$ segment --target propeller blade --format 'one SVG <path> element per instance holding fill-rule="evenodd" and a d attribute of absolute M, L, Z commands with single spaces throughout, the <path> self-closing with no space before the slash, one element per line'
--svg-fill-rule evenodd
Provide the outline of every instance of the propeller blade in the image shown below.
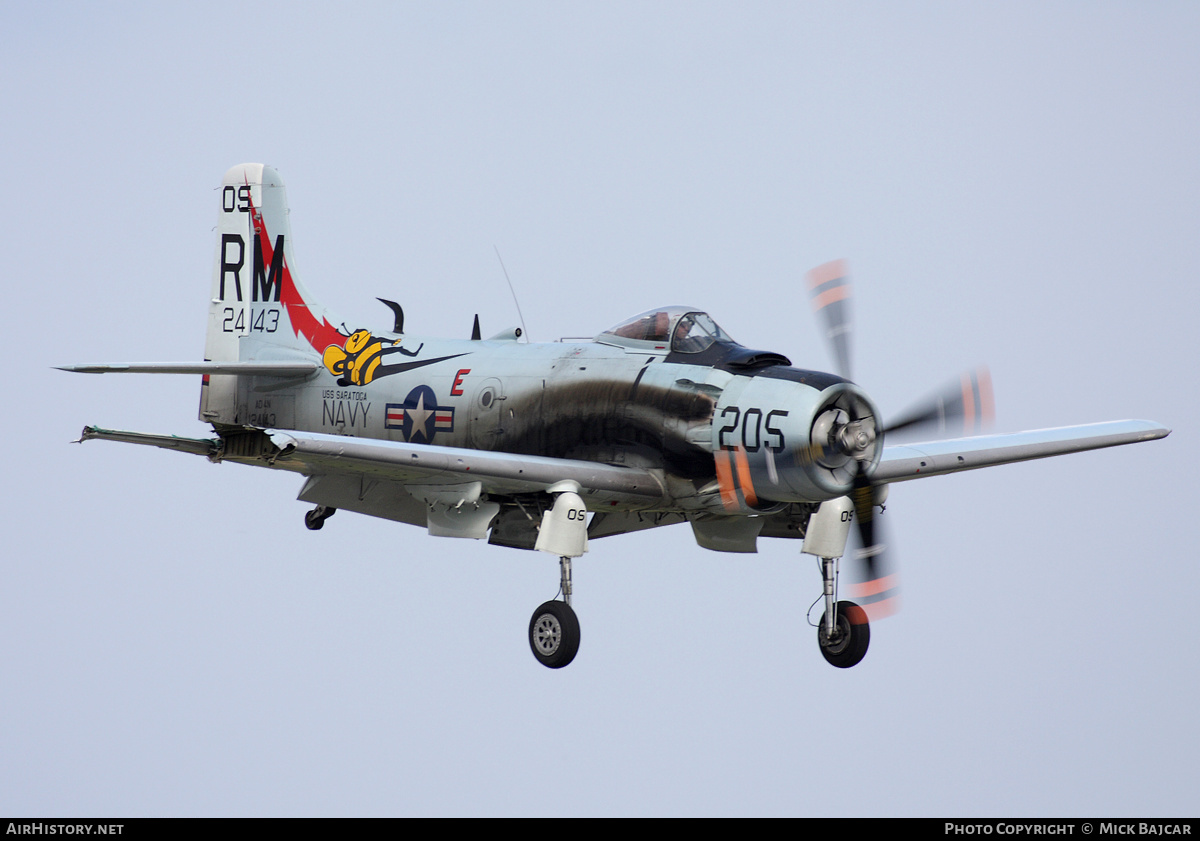
<path fill-rule="evenodd" d="M 861 545 L 860 557 L 863 559 L 868 579 L 874 578 L 873 572 L 876 558 L 882 554 L 884 546 L 876 541 L 874 517 L 874 489 L 867 474 L 864 462 L 859 462 L 851 495 L 855 510 L 855 520 L 857 524 Z"/>
<path fill-rule="evenodd" d="M 940 437 L 955 436 L 960 437 L 979 433 L 994 420 L 994 403 L 990 373 L 986 367 L 981 367 L 973 371 L 964 373 L 958 381 L 950 384 L 932 396 L 925 399 L 885 427 L 884 434 L 888 435 L 904 430 L 911 432 L 923 429 L 934 431 Z"/>
<path fill-rule="evenodd" d="M 895 573 L 883 539 L 883 531 L 875 513 L 877 490 L 867 473 L 865 462 L 859 461 L 851 497 L 855 510 L 855 518 L 861 547 L 857 555 L 859 563 L 852 567 L 850 594 L 873 620 L 893 614 L 898 608 L 898 577 Z"/>
<path fill-rule="evenodd" d="M 887 616 L 898 610 L 898 577 L 885 547 L 885 539 L 875 511 L 879 486 L 871 481 L 865 461 L 859 460 L 851 493 L 861 547 L 859 555 L 861 562 L 852 572 L 851 595 L 873 620 Z M 981 431 L 994 418 L 994 405 L 990 373 L 982 367 L 959 377 L 958 381 L 937 392 L 885 427 L 884 437 L 900 431 L 933 430 L 940 436 L 973 434 Z"/>
<path fill-rule="evenodd" d="M 862 580 L 853 581 L 849 587 L 849 594 L 855 603 L 864 609 L 871 620 L 878 620 L 895 614 L 899 609 L 900 605 L 898 575 L 890 570 L 890 561 L 881 561 L 876 564 L 873 571 L 869 572 L 861 568 L 854 577 L 862 576 Z"/>
<path fill-rule="evenodd" d="M 807 274 L 810 299 L 814 312 L 818 313 L 826 329 L 826 337 L 835 359 L 838 374 L 847 380 L 851 379 L 850 348 L 851 317 L 850 306 L 852 291 L 846 260 L 839 259 L 814 268 Z"/>
<path fill-rule="evenodd" d="M 857 564 L 851 564 L 851 593 L 872 619 L 892 614 L 898 608 L 898 581 L 885 547 L 882 528 L 877 520 L 876 509 L 886 496 L 886 485 L 873 483 L 869 472 L 871 459 L 864 457 L 864 451 L 853 446 L 855 433 L 870 434 L 880 447 L 886 435 L 932 429 L 938 437 L 970 435 L 981 431 L 995 417 L 990 373 L 983 366 L 934 394 L 882 429 L 857 430 L 843 413 L 827 412 L 814 422 L 812 441 L 796 453 L 802 462 L 840 468 L 851 459 L 857 460 L 850 493 L 860 545 Z M 821 323 L 841 377 L 851 380 L 851 308 L 852 288 L 846 261 L 839 259 L 811 269 L 807 277 L 810 302 Z M 849 433 L 845 441 L 841 432 Z"/>

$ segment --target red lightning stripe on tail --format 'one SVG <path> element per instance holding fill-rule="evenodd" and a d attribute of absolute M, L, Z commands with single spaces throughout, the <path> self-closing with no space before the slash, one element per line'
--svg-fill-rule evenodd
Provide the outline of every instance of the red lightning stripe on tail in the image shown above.
<path fill-rule="evenodd" d="M 282 265 L 282 276 L 280 280 L 280 301 L 284 306 L 296 336 L 303 336 L 319 354 L 332 345 L 343 347 L 348 336 L 343 335 L 323 317 L 318 321 L 300 294 L 291 276 L 285 255 Z M 250 197 L 250 210 L 255 235 L 260 246 L 264 266 L 269 266 L 273 263 L 274 250 L 260 211 Z"/>

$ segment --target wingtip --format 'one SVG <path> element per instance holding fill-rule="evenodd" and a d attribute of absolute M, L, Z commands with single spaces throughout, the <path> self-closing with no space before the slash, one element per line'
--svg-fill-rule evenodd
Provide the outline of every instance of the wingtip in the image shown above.
<path fill-rule="evenodd" d="M 1146 427 L 1143 440 L 1154 440 L 1164 438 L 1170 435 L 1173 430 L 1165 427 L 1156 422 L 1148 420 L 1139 420 L 1134 422 L 1142 424 Z"/>

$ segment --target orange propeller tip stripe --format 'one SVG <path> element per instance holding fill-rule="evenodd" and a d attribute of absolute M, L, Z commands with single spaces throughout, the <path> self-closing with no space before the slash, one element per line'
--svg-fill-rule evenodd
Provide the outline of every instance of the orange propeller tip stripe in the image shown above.
<path fill-rule="evenodd" d="M 864 608 L 858 605 L 849 604 L 845 606 L 845 615 L 851 625 L 862 625 L 868 623 L 868 613 Z"/>
<path fill-rule="evenodd" d="M 899 608 L 899 597 L 892 597 L 882 601 L 870 603 L 866 605 L 862 608 L 870 620 L 874 621 L 891 616 L 898 612 Z"/>
<path fill-rule="evenodd" d="M 830 288 L 823 292 L 812 297 L 811 302 L 814 311 L 818 311 L 829 305 L 838 301 L 844 300 L 850 296 L 850 286 L 847 284 Z"/>
<path fill-rule="evenodd" d="M 989 426 L 995 421 L 995 409 L 993 389 L 990 371 L 987 366 L 981 366 L 977 371 L 976 377 L 979 389 L 982 420 L 984 425 Z"/>
<path fill-rule="evenodd" d="M 865 582 L 853 584 L 851 588 L 852 595 L 857 598 L 863 598 L 880 594 L 897 588 L 899 583 L 897 574 L 892 574 L 880 578 Z"/>
<path fill-rule="evenodd" d="M 847 261 L 843 259 L 837 259 L 811 269 L 808 274 L 808 284 L 811 289 L 833 280 L 846 277 L 848 273 Z"/>

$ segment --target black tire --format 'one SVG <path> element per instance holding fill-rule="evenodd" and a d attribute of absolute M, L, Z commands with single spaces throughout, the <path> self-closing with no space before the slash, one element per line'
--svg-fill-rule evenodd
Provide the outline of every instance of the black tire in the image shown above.
<path fill-rule="evenodd" d="M 569 605 L 561 601 L 548 601 L 539 606 L 534 612 L 529 625 L 529 641 L 531 649 L 538 662 L 549 668 L 561 668 L 572 662 L 578 650 L 580 641 L 580 626 L 575 613 Z"/>
<path fill-rule="evenodd" d="M 323 527 L 325 520 L 332 516 L 338 509 L 322 506 L 320 506 L 306 513 L 304 519 L 306 527 L 310 530 L 319 530 Z"/>
<path fill-rule="evenodd" d="M 859 663 L 865 655 L 869 646 L 870 634 L 869 624 L 865 611 L 855 603 L 848 601 L 839 601 L 836 605 L 835 633 L 831 640 L 825 629 L 825 617 L 823 613 L 818 630 L 818 641 L 823 655 L 830 664 L 839 668 L 849 668 Z"/>

